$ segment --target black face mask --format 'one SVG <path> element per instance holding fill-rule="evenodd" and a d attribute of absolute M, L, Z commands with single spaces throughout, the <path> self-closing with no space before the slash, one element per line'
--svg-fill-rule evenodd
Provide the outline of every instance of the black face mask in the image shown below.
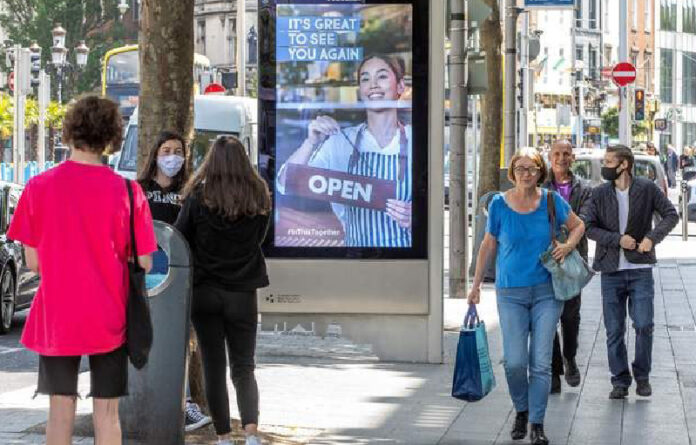
<path fill-rule="evenodd" d="M 617 171 L 621 167 L 619 166 L 613 167 L 609 167 L 603 166 L 601 169 L 601 174 L 602 178 L 608 181 L 614 181 L 620 176 L 622 172 Z"/>

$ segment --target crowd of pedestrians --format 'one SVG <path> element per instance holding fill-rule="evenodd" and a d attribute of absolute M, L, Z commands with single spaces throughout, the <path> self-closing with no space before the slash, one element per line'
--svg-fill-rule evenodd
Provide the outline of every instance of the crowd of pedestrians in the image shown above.
<path fill-rule="evenodd" d="M 656 263 L 655 245 L 661 242 L 679 221 L 677 211 L 662 190 L 650 180 L 633 176 L 634 156 L 629 148 L 621 145 L 611 146 L 605 152 L 601 174 L 606 183 L 593 189 L 571 173 L 574 156 L 569 141 L 556 141 L 548 152 L 551 172 L 548 176 L 546 163 L 536 150 L 522 150 L 511 159 L 508 174 L 514 188 L 493 198 L 489 204 L 486 232 L 480 248 L 473 286 L 468 298 L 470 305 L 480 302 L 480 287 L 488 258 L 495 255 L 497 303 L 502 334 L 505 374 L 516 415 L 511 434 L 513 441 L 525 438 L 531 423 L 530 441 L 534 445 L 550 444 L 543 425 L 549 394 L 561 392 L 561 374 L 569 386 L 579 386 L 581 377 L 576 361 L 580 316 L 581 295 L 563 302 L 556 299 L 550 273 L 543 267 L 540 258 L 551 242 L 550 230 L 559 229 L 550 225 L 547 204 L 553 196 L 557 224 L 565 225 L 569 232 L 568 240 L 554 245 L 553 257 L 560 262 L 575 248 L 587 260 L 587 238 L 596 242 L 593 269 L 601 274 L 601 290 L 606 333 L 608 367 L 611 374 L 610 400 L 625 398 L 634 379 L 638 396 L 649 397 L 652 393 L 650 382 L 654 318 L 654 287 L 652 266 Z M 627 314 L 631 318 L 636 335 L 635 359 L 629 368 L 625 340 Z M 661 217 L 653 227 L 653 213 Z M 557 333 L 559 320 L 561 336 Z"/>

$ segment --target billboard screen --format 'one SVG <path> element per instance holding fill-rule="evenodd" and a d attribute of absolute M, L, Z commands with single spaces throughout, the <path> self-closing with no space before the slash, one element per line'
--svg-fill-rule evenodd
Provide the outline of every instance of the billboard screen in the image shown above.
<path fill-rule="evenodd" d="M 260 16 L 261 60 L 259 139 L 260 147 L 259 166 L 274 195 L 274 218 L 267 249 L 270 256 L 412 258 L 425 256 L 427 227 L 427 1 L 423 18 L 418 19 L 417 6 L 411 3 L 327 2 L 302 1 L 273 3 L 263 0 Z"/>

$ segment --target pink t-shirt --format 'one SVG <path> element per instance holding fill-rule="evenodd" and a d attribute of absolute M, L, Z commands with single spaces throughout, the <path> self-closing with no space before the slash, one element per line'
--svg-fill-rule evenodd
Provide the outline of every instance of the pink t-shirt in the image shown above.
<path fill-rule="evenodd" d="M 23 191 L 9 229 L 8 238 L 37 249 L 41 282 L 31 307 L 21 341 L 28 348 L 42 355 L 55 356 L 90 355 L 112 351 L 125 343 L 125 331 L 128 276 L 127 263 L 130 242 L 128 193 L 124 179 L 106 167 L 67 161 L 30 180 Z M 133 182 L 135 213 L 135 230 L 138 255 L 147 255 L 157 250 L 151 215 L 144 193 L 137 183 Z"/>

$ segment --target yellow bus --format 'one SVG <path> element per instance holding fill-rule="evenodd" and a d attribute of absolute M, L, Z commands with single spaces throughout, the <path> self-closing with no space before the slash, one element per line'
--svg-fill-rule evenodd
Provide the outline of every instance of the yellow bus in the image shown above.
<path fill-rule="evenodd" d="M 105 55 L 102 61 L 101 94 L 107 96 L 119 104 L 120 111 L 126 121 L 130 116 L 138 103 L 140 78 L 138 45 L 127 45 L 109 50 Z M 213 76 L 210 61 L 207 57 L 199 54 L 194 54 L 194 84 L 195 94 L 203 91 L 208 84 L 212 82 Z"/>

